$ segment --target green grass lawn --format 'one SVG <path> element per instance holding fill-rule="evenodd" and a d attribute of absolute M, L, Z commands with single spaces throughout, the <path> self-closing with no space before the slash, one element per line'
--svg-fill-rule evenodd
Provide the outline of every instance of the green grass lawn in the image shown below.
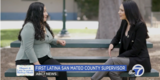
<path fill-rule="evenodd" d="M 19 33 L 19 29 L 7 29 L 5 30 L 1 30 L 1 45 L 0 46 L 2 47 L 9 46 L 11 42 L 12 42 L 18 39 L 19 38 L 17 38 Z M 68 32 L 72 34 L 96 34 L 97 30 L 95 29 L 68 29 Z M 56 35 L 62 30 L 60 29 L 56 29 L 52 30 L 55 35 Z"/>

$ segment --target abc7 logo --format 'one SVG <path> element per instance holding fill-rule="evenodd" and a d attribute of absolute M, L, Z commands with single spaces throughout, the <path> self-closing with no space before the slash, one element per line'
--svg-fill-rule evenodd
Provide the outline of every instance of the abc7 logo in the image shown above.
<path fill-rule="evenodd" d="M 130 75 L 141 76 L 144 74 L 144 67 L 142 65 L 138 64 L 137 64 L 133 66 L 132 70 L 129 71 L 129 73 Z"/>

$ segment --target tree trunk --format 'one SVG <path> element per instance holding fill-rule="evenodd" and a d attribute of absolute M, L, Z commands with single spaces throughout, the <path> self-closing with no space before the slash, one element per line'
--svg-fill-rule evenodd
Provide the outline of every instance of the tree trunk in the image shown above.
<path fill-rule="evenodd" d="M 122 0 L 99 0 L 99 25 L 96 37 L 96 39 L 112 39 L 116 33 L 118 29 L 120 26 L 120 22 L 121 20 L 119 18 L 119 14 L 118 14 L 120 3 L 121 5 Z"/>
<path fill-rule="evenodd" d="M 144 20 L 148 22 L 150 22 L 151 16 L 151 0 L 134 0 L 137 4 L 141 13 Z"/>

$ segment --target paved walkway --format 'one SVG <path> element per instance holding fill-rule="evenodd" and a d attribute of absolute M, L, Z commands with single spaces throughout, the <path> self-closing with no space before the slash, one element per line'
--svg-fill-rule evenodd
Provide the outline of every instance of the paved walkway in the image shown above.
<path fill-rule="evenodd" d="M 66 21 L 66 28 L 69 29 L 85 29 L 87 27 L 89 29 L 97 29 L 98 27 L 98 21 Z M 25 21 L 1 21 L 1 29 L 20 29 L 22 26 L 24 22 Z M 62 29 L 63 23 L 62 21 L 48 21 L 48 23 L 52 29 Z"/>
<path fill-rule="evenodd" d="M 93 29 L 98 29 L 98 21 L 66 21 L 66 29 L 86 29 L 84 28 Z M 0 21 L 1 22 L 1 26 L 0 30 L 3 29 L 20 29 L 22 26 L 24 21 Z M 48 23 L 52 29 L 62 29 L 63 23 L 62 21 L 48 21 Z M 160 33 L 160 28 L 154 28 L 148 27 L 149 32 L 153 33 L 157 34 L 155 33 Z"/>

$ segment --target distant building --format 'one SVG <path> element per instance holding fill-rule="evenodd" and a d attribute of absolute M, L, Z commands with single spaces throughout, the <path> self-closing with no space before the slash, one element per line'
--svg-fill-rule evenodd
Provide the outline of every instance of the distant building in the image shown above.
<path fill-rule="evenodd" d="M 63 4 L 63 0 L 1 0 L 1 20 L 24 20 L 26 16 L 26 11 L 27 13 L 28 8 L 31 3 L 36 1 L 44 3 L 47 9 L 47 11 L 50 17 L 50 20 L 62 20 L 62 16 Z M 67 17 L 66 19 L 69 20 L 77 20 L 77 5 L 75 1 L 73 0 L 66 0 Z"/>

